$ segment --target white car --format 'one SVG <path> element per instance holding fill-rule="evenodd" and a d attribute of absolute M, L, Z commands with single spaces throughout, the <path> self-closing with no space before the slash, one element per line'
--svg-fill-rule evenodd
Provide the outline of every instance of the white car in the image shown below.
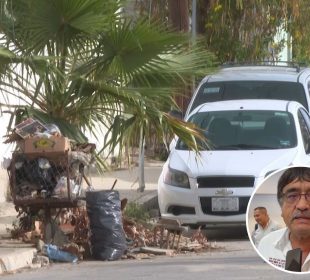
<path fill-rule="evenodd" d="M 295 164 L 310 165 L 310 116 L 300 103 L 293 101 L 271 100 L 235 100 L 207 103 L 199 106 L 188 116 L 187 121 L 194 123 L 205 131 L 206 138 L 210 141 L 209 147 L 202 148 L 198 155 L 189 149 L 180 139 L 176 139 L 158 181 L 158 198 L 160 210 L 162 217 L 178 220 L 183 224 L 194 226 L 201 225 L 212 226 L 245 224 L 245 213 L 250 196 L 255 186 L 269 174 L 278 169 Z"/>

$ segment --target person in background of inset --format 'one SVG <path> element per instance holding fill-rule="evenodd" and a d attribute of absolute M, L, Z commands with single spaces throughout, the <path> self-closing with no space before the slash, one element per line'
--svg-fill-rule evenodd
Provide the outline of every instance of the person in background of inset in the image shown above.
<path fill-rule="evenodd" d="M 257 229 L 254 230 L 251 237 L 254 244 L 257 247 L 260 241 L 264 236 L 273 231 L 280 229 L 279 225 L 272 220 L 271 220 L 269 216 L 266 208 L 262 206 L 261 206 L 254 208 L 254 218 L 257 224 Z"/>
<path fill-rule="evenodd" d="M 278 181 L 277 192 L 277 198 L 280 205 L 282 214 L 281 215 L 287 227 L 270 233 L 261 240 L 258 247 L 258 250 L 264 258 L 272 264 L 280 268 L 295 271 L 299 271 L 303 272 L 310 271 L 310 185 L 310 168 L 304 167 L 293 167 L 287 169 L 281 176 Z M 293 260 L 299 265 L 299 270 L 295 270 L 288 268 L 290 262 L 288 257 L 294 248 L 300 255 Z"/>

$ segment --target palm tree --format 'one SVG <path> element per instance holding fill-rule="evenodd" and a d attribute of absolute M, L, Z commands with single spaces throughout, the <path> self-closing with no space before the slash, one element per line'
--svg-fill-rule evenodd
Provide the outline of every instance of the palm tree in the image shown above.
<path fill-rule="evenodd" d="M 105 116 L 103 103 L 97 106 L 99 97 L 92 94 L 97 90 L 88 80 L 78 74 L 76 68 L 89 56 L 94 43 L 93 37 L 109 28 L 111 18 L 116 17 L 116 12 L 119 7 L 114 1 L 77 0 L 77 1 L 18 0 L 16 1 L 2 1 L 0 24 L 3 35 L 2 39 L 3 45 L 7 46 L 16 62 L 20 62 L 17 68 L 14 62 L 5 71 L 6 80 L 1 82 L 2 93 L 14 95 L 23 101 L 22 106 L 17 106 L 18 109 L 22 109 L 25 114 L 31 114 L 45 122 L 53 122 L 57 124 L 65 135 L 82 142 L 87 140 L 81 130 L 88 128 L 92 128 L 97 120 Z"/>
<path fill-rule="evenodd" d="M 0 83 L 1 94 L 5 97 L 17 97 L 18 101 L 14 103 L 3 102 L 0 106 L 10 108 L 15 118 L 31 115 L 44 122 L 53 122 L 59 126 L 63 134 L 80 142 L 87 141 L 84 132 L 88 129 L 96 135 L 95 126 L 105 127 L 111 131 L 109 143 L 112 150 L 117 143 L 124 144 L 124 135 L 128 134 L 130 124 L 134 123 L 132 117 L 141 122 L 152 107 L 156 116 L 155 121 L 159 136 L 164 133 L 164 127 L 184 137 L 191 147 L 195 147 L 195 136 L 199 136 L 199 132 L 192 127 L 167 115 L 163 111 L 171 101 L 171 93 L 178 84 L 185 82 L 189 74 L 207 70 L 210 65 L 210 55 L 202 49 L 191 50 L 187 49 L 187 38 L 169 31 L 158 24 L 145 21 L 132 22 L 127 20 L 119 13 L 120 6 L 116 0 L 11 0 L 1 2 L 0 26 L 2 34 L 2 45 L 7 47 L 0 51 L 3 78 Z M 118 126 L 116 120 L 120 120 Z"/>

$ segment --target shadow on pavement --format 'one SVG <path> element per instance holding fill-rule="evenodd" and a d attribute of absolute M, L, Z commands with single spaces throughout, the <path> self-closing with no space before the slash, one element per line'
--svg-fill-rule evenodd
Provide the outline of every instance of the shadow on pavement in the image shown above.
<path fill-rule="evenodd" d="M 239 226 L 237 227 L 231 227 L 212 229 L 204 229 L 203 231 L 205 232 L 206 236 L 209 241 L 221 241 L 240 240 L 248 240 L 248 235 L 245 226 Z"/>

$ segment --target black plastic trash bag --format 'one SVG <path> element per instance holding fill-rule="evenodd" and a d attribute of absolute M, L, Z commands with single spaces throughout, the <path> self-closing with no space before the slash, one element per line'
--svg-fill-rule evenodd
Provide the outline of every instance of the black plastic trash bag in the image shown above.
<path fill-rule="evenodd" d="M 91 234 L 90 239 L 92 256 L 96 259 L 105 260 L 119 260 L 127 248 L 125 236 L 123 229 L 121 207 L 118 191 L 88 191 L 86 194 L 86 203 L 87 211 L 90 223 L 90 228 Z"/>

